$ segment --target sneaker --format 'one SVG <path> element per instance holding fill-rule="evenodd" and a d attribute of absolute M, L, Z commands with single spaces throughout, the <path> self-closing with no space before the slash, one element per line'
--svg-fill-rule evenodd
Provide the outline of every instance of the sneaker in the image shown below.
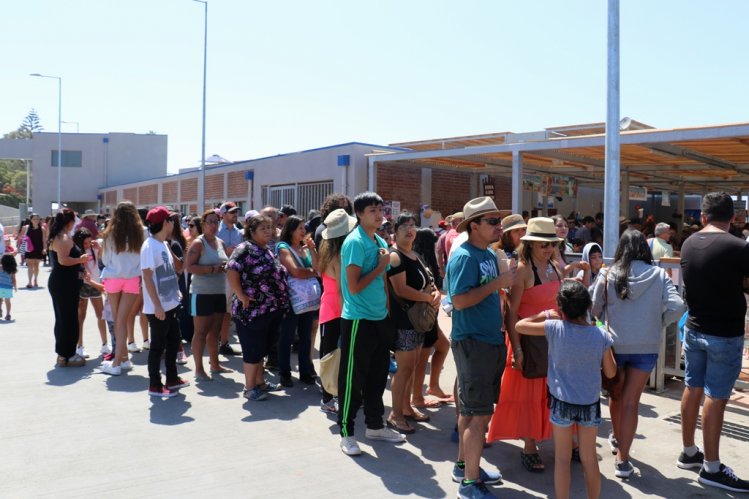
<path fill-rule="evenodd" d="M 268 399 L 268 394 L 261 389 L 257 386 L 251 389 L 243 389 L 243 396 L 247 399 L 253 401 L 262 401 Z"/>
<path fill-rule="evenodd" d="M 699 469 L 703 467 L 702 466 L 704 459 L 704 454 L 698 449 L 696 453 L 692 456 L 688 456 L 684 451 L 681 452 L 677 461 L 677 467 L 684 469 L 691 469 L 695 468 Z"/>
<path fill-rule="evenodd" d="M 121 375 L 122 371 L 121 366 L 113 366 L 111 361 L 106 361 L 101 364 L 100 369 L 102 373 L 110 375 L 117 376 Z"/>
<path fill-rule="evenodd" d="M 111 352 L 102 356 L 104 361 L 109 361 L 111 362 L 114 358 L 115 356 L 113 352 Z"/>
<path fill-rule="evenodd" d="M 128 343 L 128 344 L 127 348 L 129 352 L 133 352 L 134 353 L 136 352 L 140 352 L 140 349 L 135 342 L 131 342 L 133 343 Z"/>
<path fill-rule="evenodd" d="M 365 434 L 368 439 L 385 441 L 395 443 L 405 442 L 406 438 L 403 434 L 386 427 L 378 429 L 371 429 L 367 428 Z"/>
<path fill-rule="evenodd" d="M 292 379 L 290 376 L 281 376 L 280 381 L 281 386 L 289 388 L 294 386 Z"/>
<path fill-rule="evenodd" d="M 166 387 L 170 390 L 173 391 L 190 386 L 190 383 L 186 380 L 180 377 L 178 377 L 175 381 L 166 383 Z"/>
<path fill-rule="evenodd" d="M 623 461 L 619 462 L 615 462 L 615 476 L 619 478 L 629 478 L 634 472 L 634 468 L 630 461 Z"/>
<path fill-rule="evenodd" d="M 11 321 L 11 316 L 12 315 L 8 314 L 5 316 L 5 320 L 7 321 Z"/>
<path fill-rule="evenodd" d="M 131 361 L 129 360 L 121 362 L 120 366 L 122 369 L 123 370 L 131 370 L 133 369 L 133 365 Z"/>
<path fill-rule="evenodd" d="M 612 454 L 615 455 L 618 453 L 618 440 L 614 437 L 613 432 L 610 432 L 608 437 L 608 441 Z"/>
<path fill-rule="evenodd" d="M 66 363 L 68 367 L 81 367 L 85 365 L 86 361 L 83 357 L 77 354 L 75 354 L 75 355 L 69 358 Z"/>
<path fill-rule="evenodd" d="M 336 398 L 334 397 L 327 402 L 321 401 L 320 406 L 320 410 L 325 413 L 337 414 L 338 410 L 338 403 Z"/>
<path fill-rule="evenodd" d="M 90 358 L 90 356 L 83 345 L 81 345 L 76 348 L 76 354 L 84 358 Z"/>
<path fill-rule="evenodd" d="M 176 363 L 180 365 L 184 365 L 187 364 L 187 357 L 184 351 L 178 351 L 176 359 Z"/>
<path fill-rule="evenodd" d="M 148 392 L 149 396 L 155 397 L 170 398 L 176 396 L 177 392 L 170 391 L 167 387 L 163 386 L 157 387 L 150 386 Z"/>
<path fill-rule="evenodd" d="M 112 351 L 110 347 L 106 344 L 103 344 L 100 350 L 100 353 L 103 355 L 107 355 L 111 353 Z"/>
<path fill-rule="evenodd" d="M 265 381 L 260 387 L 261 390 L 267 393 L 269 392 L 273 392 L 281 390 L 281 386 L 278 384 L 267 381 Z"/>
<path fill-rule="evenodd" d="M 357 456 L 363 454 L 354 436 L 350 436 L 348 437 L 343 437 L 340 442 L 340 447 L 343 453 L 349 456 Z"/>
<path fill-rule="evenodd" d="M 304 384 L 309 385 L 315 385 L 316 383 L 316 379 L 318 379 L 314 376 L 309 375 L 305 375 L 300 377 L 300 381 Z"/>
<path fill-rule="evenodd" d="M 142 349 L 146 350 L 150 349 L 150 340 L 144 340 L 142 344 Z"/>
<path fill-rule="evenodd" d="M 475 499 L 494 498 L 496 496 L 490 492 L 484 483 L 480 481 L 473 482 L 469 484 L 465 484 L 461 480 L 457 495 L 458 499 Z"/>
<path fill-rule="evenodd" d="M 487 485 L 498 484 L 502 484 L 502 476 L 499 470 L 488 472 L 481 468 L 480 467 L 479 480 Z M 465 476 L 465 468 L 458 467 L 457 463 L 453 466 L 452 477 L 453 482 L 461 483 Z"/>
<path fill-rule="evenodd" d="M 219 354 L 221 354 L 225 356 L 232 356 L 236 355 L 236 353 L 233 349 L 231 345 L 229 343 L 225 343 L 220 345 L 219 350 Z"/>
<path fill-rule="evenodd" d="M 739 479 L 730 467 L 720 464 L 720 468 L 718 472 L 712 473 L 707 472 L 704 467 L 700 470 L 698 480 L 702 484 L 736 492 L 749 492 L 749 481 Z"/>

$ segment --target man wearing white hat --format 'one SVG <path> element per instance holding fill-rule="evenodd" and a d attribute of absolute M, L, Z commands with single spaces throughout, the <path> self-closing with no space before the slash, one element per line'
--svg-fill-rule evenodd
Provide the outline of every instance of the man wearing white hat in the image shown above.
<path fill-rule="evenodd" d="M 501 376 L 505 365 L 506 351 L 503 333 L 499 289 L 512 285 L 512 273 L 506 273 L 501 276 L 495 253 L 487 247 L 501 237 L 500 212 L 490 197 L 481 197 L 469 201 L 463 208 L 464 219 L 457 227 L 458 233 L 467 232 L 468 240 L 453 249 L 447 267 L 448 292 L 453 303 L 451 343 L 457 371 L 459 449 L 458 460 L 453 469 L 452 478 L 459 483 L 458 498 L 495 497 L 485 486 L 501 482 L 501 474 L 497 471 L 485 471 L 479 467 L 486 431 L 499 394 Z"/>

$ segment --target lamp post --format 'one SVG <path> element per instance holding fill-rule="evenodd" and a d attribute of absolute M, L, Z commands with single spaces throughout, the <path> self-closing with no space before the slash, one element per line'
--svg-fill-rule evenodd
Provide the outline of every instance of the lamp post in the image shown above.
<path fill-rule="evenodd" d="M 58 211 L 62 208 L 61 197 L 61 188 L 62 148 L 61 127 L 62 123 L 61 116 L 61 104 L 62 100 L 61 95 L 61 77 L 41 74 L 37 73 L 34 73 L 29 76 L 56 79 L 58 82 L 58 148 L 57 165 L 58 171 L 57 194 L 57 201 Z"/>
<path fill-rule="evenodd" d="M 197 196 L 197 201 L 198 213 L 202 213 L 205 208 L 205 163 L 206 151 L 205 147 L 206 137 L 206 85 L 207 63 L 207 33 L 208 23 L 207 19 L 208 13 L 208 4 L 207 0 L 193 0 L 204 5 L 204 41 L 203 74 L 202 105 L 202 128 L 201 151 L 201 164 L 198 177 Z"/>

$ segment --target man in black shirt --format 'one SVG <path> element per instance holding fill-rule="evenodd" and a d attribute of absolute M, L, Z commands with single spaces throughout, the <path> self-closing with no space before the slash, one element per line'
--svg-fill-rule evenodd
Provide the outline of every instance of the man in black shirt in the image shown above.
<path fill-rule="evenodd" d="M 685 386 L 681 406 L 683 450 L 676 464 L 681 468 L 700 468 L 699 483 L 739 492 L 749 492 L 749 482 L 738 478 L 732 470 L 720 462 L 719 446 L 725 408 L 741 368 L 746 305 L 743 287 L 744 279 L 749 276 L 749 247 L 745 241 L 728 233 L 734 218 L 733 201 L 727 193 L 708 193 L 702 201 L 702 223 L 705 228 L 691 236 L 683 243 L 681 258 L 685 295 L 689 313 L 685 329 L 684 350 L 686 365 Z M 703 393 L 705 397 L 702 418 L 704 455 L 695 444 L 696 425 Z"/>

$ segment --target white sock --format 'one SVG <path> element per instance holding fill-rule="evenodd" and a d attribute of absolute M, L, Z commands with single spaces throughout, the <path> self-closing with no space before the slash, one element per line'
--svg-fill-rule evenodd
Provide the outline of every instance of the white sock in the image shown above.
<path fill-rule="evenodd" d="M 720 471 L 720 464 L 721 464 L 719 460 L 715 461 L 709 461 L 705 460 L 704 462 L 703 460 L 703 468 L 709 473 L 716 473 Z"/>
<path fill-rule="evenodd" d="M 695 445 L 688 447 L 683 447 L 683 451 L 688 457 L 692 457 L 699 451 L 699 447 Z"/>

